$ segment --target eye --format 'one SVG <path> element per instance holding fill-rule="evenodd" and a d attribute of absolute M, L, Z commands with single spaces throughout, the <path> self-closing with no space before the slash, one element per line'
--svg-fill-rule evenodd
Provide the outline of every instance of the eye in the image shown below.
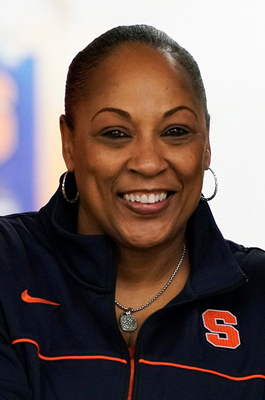
<path fill-rule="evenodd" d="M 161 136 L 166 137 L 181 137 L 187 135 L 189 132 L 189 130 L 185 128 L 181 127 L 172 127 L 164 132 Z"/>
<path fill-rule="evenodd" d="M 120 139 L 129 138 L 130 136 L 118 129 L 111 129 L 113 130 L 109 130 L 103 133 L 102 136 L 111 139 Z"/>

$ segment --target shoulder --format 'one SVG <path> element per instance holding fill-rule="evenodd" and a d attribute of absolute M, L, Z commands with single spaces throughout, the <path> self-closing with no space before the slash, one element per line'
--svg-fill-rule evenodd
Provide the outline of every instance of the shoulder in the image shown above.
<path fill-rule="evenodd" d="M 226 241 L 233 255 L 243 272 L 248 276 L 253 276 L 263 278 L 265 282 L 265 251 L 257 247 L 246 247 L 231 241 Z"/>
<path fill-rule="evenodd" d="M 0 217 L 0 240 L 4 238 L 8 238 L 18 236 L 29 233 L 35 229 L 38 224 L 38 212 L 27 212 L 29 213 L 14 214 L 2 217 Z"/>
<path fill-rule="evenodd" d="M 52 251 L 52 245 L 47 234 L 45 232 L 38 213 L 28 213 L 12 215 L 0 218 L 0 300 L 1 304 L 12 303 L 12 297 L 19 299 L 22 291 L 29 287 L 31 281 L 42 274 L 42 267 L 48 263 L 49 257 Z"/>
<path fill-rule="evenodd" d="M 25 252 L 25 249 L 29 249 L 31 247 L 36 247 L 36 243 L 43 243 L 47 242 L 46 236 L 38 212 L 29 212 L 27 213 L 15 214 L 3 217 L 0 217 L 0 258 L 3 262 L 6 257 L 10 257 L 14 258 L 14 256 L 19 257 L 20 254 Z"/>

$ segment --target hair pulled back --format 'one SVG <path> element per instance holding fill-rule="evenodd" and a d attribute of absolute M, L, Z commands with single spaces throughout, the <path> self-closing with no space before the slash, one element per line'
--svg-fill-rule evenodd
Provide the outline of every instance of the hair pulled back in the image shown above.
<path fill-rule="evenodd" d="M 131 26 L 121 26 L 111 29 L 95 39 L 85 48 L 77 54 L 70 65 L 67 77 L 65 95 L 65 111 L 66 123 L 70 129 L 74 129 L 74 110 L 75 106 L 81 99 L 85 98 L 92 69 L 96 67 L 115 49 L 124 43 L 135 42 L 146 44 L 156 49 L 171 55 L 186 71 L 190 77 L 195 92 L 204 107 L 205 116 L 207 125 L 209 125 L 210 118 L 207 107 L 207 102 L 205 90 L 199 68 L 196 62 L 189 52 L 181 46 L 165 33 L 151 26 L 145 25 L 133 25 Z"/>

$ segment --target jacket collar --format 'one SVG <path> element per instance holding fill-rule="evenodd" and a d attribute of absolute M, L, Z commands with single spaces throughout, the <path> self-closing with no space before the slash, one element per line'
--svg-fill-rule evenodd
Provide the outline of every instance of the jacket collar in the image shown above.
<path fill-rule="evenodd" d="M 77 218 L 78 202 L 73 204 L 65 202 L 61 192 L 61 185 L 57 191 L 46 206 L 40 210 L 40 216 L 44 225 L 45 230 L 53 245 L 55 254 L 58 254 L 59 263 L 71 274 L 74 279 L 78 281 L 81 285 L 88 286 L 93 290 L 106 292 L 111 292 L 115 286 L 115 252 L 115 246 L 112 240 L 106 235 L 81 235 L 76 232 L 76 224 Z"/>
<path fill-rule="evenodd" d="M 201 200 L 193 214 L 188 222 L 186 235 L 189 246 L 191 265 L 191 273 L 186 286 L 186 292 L 192 297 L 201 297 L 214 293 L 226 291 L 246 282 L 247 278 L 241 269 L 227 243 L 217 226 L 214 219 L 207 202 Z"/>
<path fill-rule="evenodd" d="M 48 204 L 40 210 L 40 216 L 60 262 L 79 283 L 98 291 L 111 292 L 115 289 L 116 270 L 116 251 L 114 242 L 106 235 L 81 235 L 76 232 L 76 224 L 78 203 L 70 204 L 63 199 L 60 186 Z M 187 224 L 187 239 L 191 261 L 191 273 L 184 291 L 189 298 L 195 298 L 230 289 L 243 283 L 246 278 L 218 228 L 207 203 L 201 200 Z"/>

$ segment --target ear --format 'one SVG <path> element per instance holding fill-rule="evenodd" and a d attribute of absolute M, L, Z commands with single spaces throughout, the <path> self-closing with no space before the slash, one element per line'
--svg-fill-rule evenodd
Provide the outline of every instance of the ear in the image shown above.
<path fill-rule="evenodd" d="M 67 125 L 65 115 L 61 115 L 60 118 L 60 129 L 61 133 L 62 149 L 62 154 L 68 171 L 74 171 L 74 159 L 73 155 L 74 151 L 74 135 L 73 133 Z"/>
<path fill-rule="evenodd" d="M 208 131 L 206 144 L 205 163 L 205 169 L 206 171 L 209 167 L 211 162 L 211 149 L 209 139 L 209 133 Z"/>

